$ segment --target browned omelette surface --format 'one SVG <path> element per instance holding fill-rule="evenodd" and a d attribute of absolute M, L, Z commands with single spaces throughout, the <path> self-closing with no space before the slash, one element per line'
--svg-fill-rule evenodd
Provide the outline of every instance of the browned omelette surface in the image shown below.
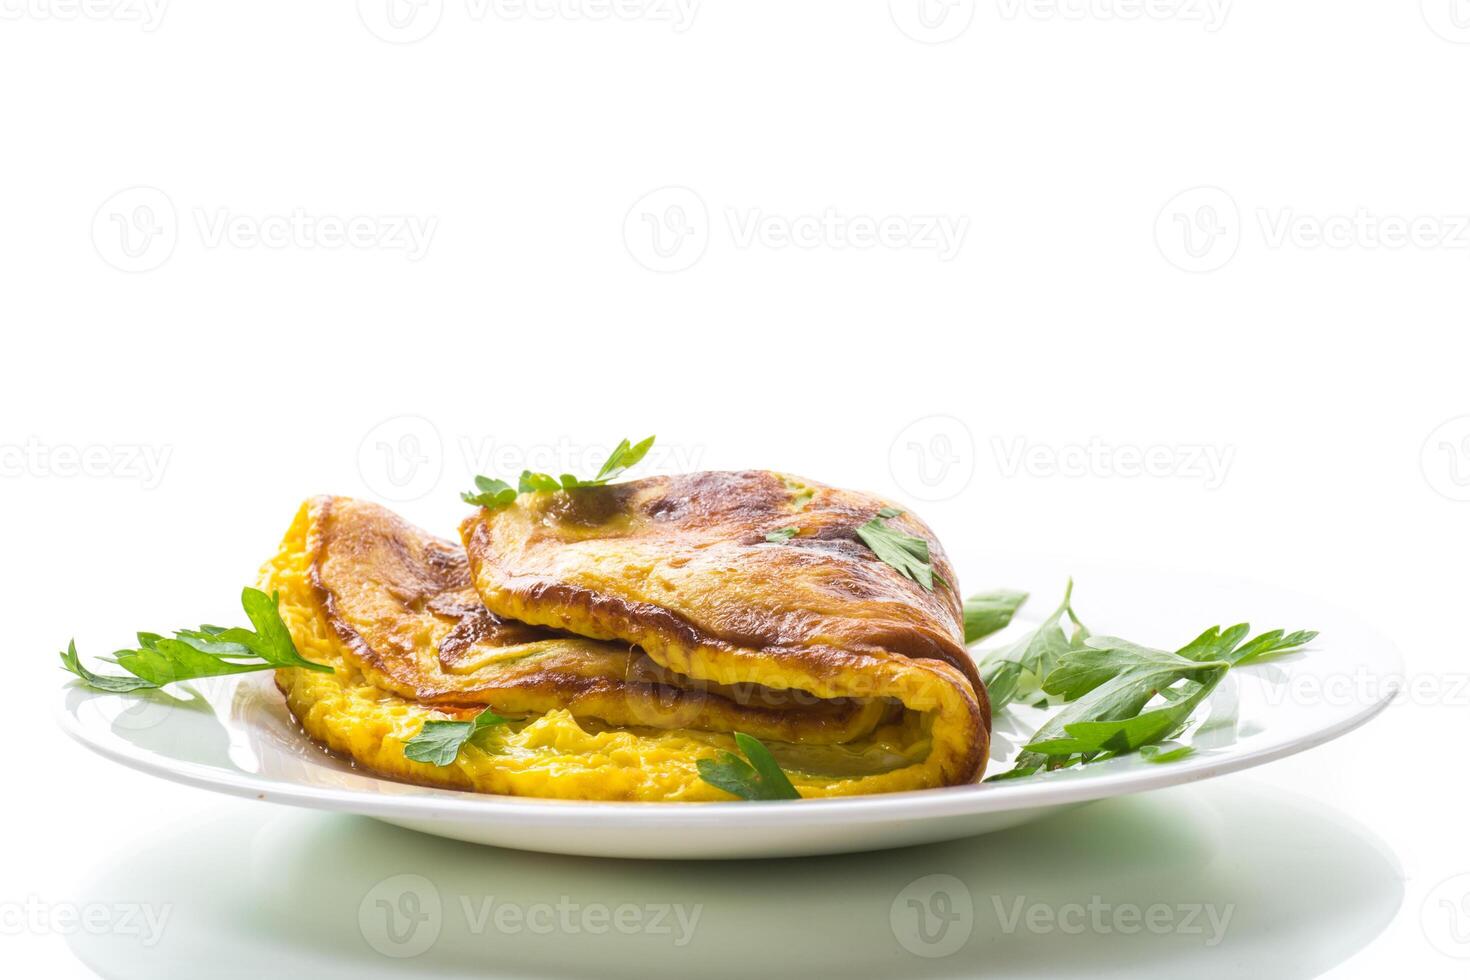
<path fill-rule="evenodd" d="M 759 737 L 823 742 L 845 740 L 857 725 L 871 726 L 870 709 L 853 701 L 810 701 L 805 705 L 740 704 L 715 685 L 693 683 L 662 668 L 628 644 L 603 642 L 500 618 L 487 610 L 472 587 L 464 549 L 432 536 L 377 505 L 341 497 L 317 497 L 304 505 L 306 568 L 311 597 L 351 665 L 374 687 L 417 703 L 447 706 L 490 706 L 503 714 L 534 714 L 559 709 L 606 724 L 749 731 Z"/>
<path fill-rule="evenodd" d="M 878 498 L 761 470 L 657 477 L 604 487 L 521 494 L 513 504 L 472 514 L 460 527 L 477 589 L 487 608 L 499 616 L 596 639 L 636 644 L 657 664 L 685 678 L 735 687 L 749 685 L 753 701 L 770 692 L 795 692 L 819 699 L 854 699 L 888 706 L 871 732 L 853 732 L 850 742 L 878 736 L 903 747 L 911 763 L 862 788 L 831 779 L 824 786 L 829 794 L 961 783 L 979 777 L 988 751 L 989 719 L 985 692 L 963 643 L 962 609 L 953 569 L 930 529 L 909 514 L 890 523 L 928 542 L 935 569 L 948 584 L 928 591 L 878 559 L 855 532 L 887 504 Z M 791 540 L 773 544 L 765 535 L 783 528 L 797 529 Z M 772 748 L 784 765 L 799 756 Z"/>

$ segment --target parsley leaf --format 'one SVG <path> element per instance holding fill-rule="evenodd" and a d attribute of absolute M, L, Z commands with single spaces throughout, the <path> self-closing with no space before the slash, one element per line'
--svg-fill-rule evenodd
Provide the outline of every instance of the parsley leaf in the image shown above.
<path fill-rule="evenodd" d="M 117 651 L 109 660 L 132 675 L 96 675 L 81 664 L 73 642 L 61 657 L 63 668 L 95 689 L 118 693 L 161 687 L 178 681 L 289 667 L 301 668 L 331 673 L 333 668 L 301 658 L 279 613 L 279 596 L 248 587 L 242 591 L 241 603 L 255 630 L 210 626 L 176 631 L 172 639 L 153 633 L 138 633 L 139 648 Z"/>
<path fill-rule="evenodd" d="M 1274 628 L 1271 633 L 1263 633 L 1243 646 L 1216 654 L 1222 660 L 1229 660 L 1233 667 L 1242 667 L 1275 657 L 1294 653 L 1317 638 L 1317 629 L 1300 629 L 1293 633 Z"/>
<path fill-rule="evenodd" d="M 903 512 L 886 506 L 878 512 L 877 516 L 855 529 L 857 535 L 879 559 L 928 591 L 933 591 L 935 577 L 948 588 L 949 583 L 933 569 L 928 543 L 923 539 L 909 535 L 898 529 L 887 525 L 883 521 L 902 516 Z"/>
<path fill-rule="evenodd" d="M 518 493 L 529 493 L 563 489 L 561 481 L 546 474 L 536 473 L 527 470 L 522 472 L 517 489 Z"/>
<path fill-rule="evenodd" d="M 215 644 L 236 644 L 273 667 L 299 667 L 332 673 L 331 668 L 311 662 L 301 657 L 297 651 L 289 631 L 279 614 L 279 592 L 268 596 L 261 590 L 246 587 L 241 595 L 242 606 L 255 631 L 238 628 L 201 627 L 201 631 L 183 631 L 176 634 L 187 643 L 197 638 Z M 206 649 L 203 645 L 195 643 L 197 649 Z"/>
<path fill-rule="evenodd" d="M 1062 654 L 1041 689 L 1070 703 L 1037 731 L 1016 760 L 1014 769 L 992 779 L 1014 778 L 1154 747 L 1148 754 L 1149 761 L 1166 762 L 1186 757 L 1193 749 L 1160 750 L 1156 744 L 1175 737 L 1233 667 L 1296 651 L 1316 637 L 1315 631 L 1270 631 L 1244 643 L 1249 624 L 1238 624 L 1225 630 L 1214 626 L 1175 652 L 1144 647 L 1115 637 L 1090 637 L 1081 645 Z"/>
<path fill-rule="evenodd" d="M 767 533 L 764 537 L 765 541 L 772 543 L 780 544 L 785 543 L 798 534 L 798 529 L 795 527 L 786 527 Z"/>
<path fill-rule="evenodd" d="M 1175 761 L 1188 757 L 1196 751 L 1192 746 L 1185 745 L 1166 750 L 1162 745 L 1151 744 L 1140 747 L 1139 754 L 1147 762 L 1161 764 Z"/>
<path fill-rule="evenodd" d="M 1008 645 L 991 650 L 980 657 L 978 664 L 979 674 L 986 687 L 993 712 L 998 712 L 1017 699 L 1034 695 L 1041 689 L 1042 682 L 1055 668 L 1063 655 L 1082 646 L 1089 633 L 1071 608 L 1073 583 L 1069 579 L 1061 604 L 1037 629 Z M 1064 619 L 1069 619 L 1074 626 L 1070 639 L 1064 626 Z M 968 641 L 970 632 L 969 618 L 967 614 L 966 632 Z M 1023 593 L 1008 593 L 1013 596 L 1025 598 Z"/>
<path fill-rule="evenodd" d="M 143 689 L 152 689 L 158 685 L 138 677 L 97 675 L 82 665 L 76 650 L 75 641 L 71 640 L 67 651 L 60 654 L 64 669 L 74 674 L 95 689 L 112 693 L 127 693 Z"/>
<path fill-rule="evenodd" d="M 642 460 L 654 443 L 655 437 L 651 436 L 632 446 L 626 438 L 615 448 L 594 479 L 580 485 L 600 485 L 608 483 Z"/>
<path fill-rule="evenodd" d="M 1161 707 L 1145 711 L 1135 707 L 1131 712 L 1118 712 L 1118 717 L 1063 722 L 1064 735 L 1056 735 L 1051 722 L 1043 728 L 1051 738 L 1038 731 L 1021 755 L 1029 764 L 1034 753 L 1049 757 L 1048 768 L 1055 768 L 1057 762 L 1081 755 L 1080 761 L 1090 761 L 1101 753 L 1120 755 L 1172 737 L 1180 731 L 1198 706 L 1215 688 L 1228 670 L 1228 664 L 1207 671 L 1202 680 L 1186 680 L 1173 691 L 1174 697 Z M 1151 690 L 1148 682 L 1139 684 L 1138 679 L 1123 674 L 1119 679 L 1118 688 L 1127 688 L 1126 696 L 1141 698 L 1146 703 L 1162 690 Z M 1102 697 L 1100 703 L 1114 703 L 1110 697 Z"/>
<path fill-rule="evenodd" d="M 965 640 L 966 644 L 971 644 L 1006 627 L 1014 615 L 1029 598 L 1028 593 L 1014 590 L 998 589 L 990 592 L 975 594 L 963 602 Z"/>
<path fill-rule="evenodd" d="M 1017 765 L 1010 769 L 998 774 L 986 777 L 984 782 L 997 782 L 1014 780 L 1031 776 L 1042 770 L 1040 765 L 1021 766 Z"/>
<path fill-rule="evenodd" d="M 460 497 L 467 503 L 492 508 L 511 503 L 516 499 L 517 490 L 501 480 L 476 475 L 474 481 L 479 492 L 463 492 Z"/>
<path fill-rule="evenodd" d="M 596 476 L 589 480 L 583 480 L 571 474 L 563 474 L 559 477 L 527 470 L 522 472 L 515 487 L 504 481 L 483 476 L 475 476 L 476 492 L 463 492 L 460 497 L 467 503 L 493 509 L 514 502 L 519 494 L 585 488 L 605 485 L 620 476 L 628 469 L 642 460 L 653 445 L 656 437 L 651 436 L 633 445 L 625 437 L 602 465 Z"/>
<path fill-rule="evenodd" d="M 1143 647 L 1115 637 L 1102 636 L 1088 638 L 1082 647 L 1064 654 L 1057 666 L 1044 678 L 1043 689 L 1046 693 L 1058 696 L 1064 701 L 1075 701 L 1117 676 L 1132 673 L 1143 675 L 1157 672 L 1163 676 L 1186 676 L 1205 667 L 1229 666 L 1227 662 L 1215 660 L 1202 661 L 1171 652 Z"/>
<path fill-rule="evenodd" d="M 469 721 L 426 721 L 420 731 L 404 745 L 404 755 L 409 759 L 441 767 L 449 766 L 455 761 L 462 747 L 478 733 L 492 726 L 505 723 L 506 719 L 486 708 Z"/>
<path fill-rule="evenodd" d="M 737 731 L 733 737 L 745 756 L 745 760 L 730 752 L 724 752 L 718 760 L 700 759 L 697 763 L 700 779 L 746 801 L 794 800 L 801 797 L 765 746 L 758 739 Z"/>

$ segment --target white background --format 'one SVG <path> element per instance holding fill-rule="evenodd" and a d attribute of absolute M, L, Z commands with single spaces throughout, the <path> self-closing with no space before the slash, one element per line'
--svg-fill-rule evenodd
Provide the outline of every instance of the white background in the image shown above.
<path fill-rule="evenodd" d="M 1463 0 L 1273 3 L 996 0 L 620 3 L 609 17 L 569 0 L 532 7 L 430 0 L 391 22 L 382 3 L 154 4 L 0 0 L 4 384 L 0 391 L 0 478 L 11 671 L 0 902 L 77 903 L 106 862 L 225 815 L 247 830 L 281 813 L 269 805 L 226 802 L 110 766 L 55 731 L 56 652 L 73 634 L 87 656 L 124 646 L 134 631 L 237 618 L 235 599 L 305 496 L 325 491 L 380 499 L 440 533 L 451 533 L 469 477 L 480 468 L 579 467 L 621 436 L 659 435 L 654 469 L 768 467 L 886 494 L 911 503 L 956 551 L 985 556 L 962 580 L 979 589 L 1011 558 L 1236 574 L 1333 599 L 1397 641 L 1417 692 L 1366 728 L 1318 751 L 1185 793 L 1297 793 L 1387 854 L 1404 875 L 1391 923 L 1360 927 L 1334 976 L 1462 976 L 1470 946 L 1443 940 L 1450 915 L 1470 939 L 1470 878 L 1470 841 L 1464 831 L 1463 751 L 1467 730 L 1464 554 L 1470 541 L 1470 343 L 1464 301 L 1470 257 L 1464 98 L 1470 76 L 1470 7 Z M 0 954 L 15 976 L 87 976 L 55 931 L 6 928 Z M 1213 856 L 1262 869 L 1245 890 L 1314 889 L 1271 875 L 1269 811 L 1253 831 L 1265 852 Z M 942 976 L 982 969 L 985 950 L 914 965 Z M 1207 972 L 1230 977 L 1242 968 L 1225 941 Z M 1242 937 L 1279 945 L 1286 977 L 1296 935 Z M 214 848 L 247 857 L 249 834 Z"/>

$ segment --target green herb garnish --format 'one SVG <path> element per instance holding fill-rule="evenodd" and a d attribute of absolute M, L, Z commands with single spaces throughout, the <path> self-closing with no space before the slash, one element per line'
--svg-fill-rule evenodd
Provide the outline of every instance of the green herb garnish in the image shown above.
<path fill-rule="evenodd" d="M 1114 637 L 1093 637 L 1059 655 L 1057 666 L 1046 676 L 1041 689 L 1070 703 L 1037 731 L 1017 758 L 1014 769 L 995 778 L 1014 778 L 1132 752 L 1173 738 L 1184 729 L 1195 710 L 1211 694 L 1231 668 L 1301 649 L 1318 635 L 1313 631 L 1286 632 L 1274 629 L 1242 644 L 1249 631 L 1248 623 L 1222 630 L 1214 626 L 1176 652 L 1148 648 Z M 1169 761 L 1184 757 L 1175 751 L 1155 754 L 1153 761 Z"/>
<path fill-rule="evenodd" d="M 644 458 L 654 443 L 655 437 L 651 436 L 634 445 L 624 438 L 616 447 L 593 478 L 585 481 L 571 474 L 563 474 L 559 477 L 525 470 L 514 487 L 502 480 L 481 476 L 475 476 L 476 491 L 468 491 L 461 494 L 462 499 L 467 503 L 494 509 L 514 502 L 519 494 L 549 491 L 568 490 L 606 485 Z"/>
<path fill-rule="evenodd" d="M 481 731 L 508 721 L 487 708 L 468 721 L 426 721 L 420 731 L 404 745 L 404 755 L 412 760 L 442 767 L 451 765 L 456 759 L 462 747 Z"/>
<path fill-rule="evenodd" d="M 135 676 L 112 676 L 95 674 L 86 668 L 80 661 L 73 639 L 66 652 L 61 653 L 61 658 L 64 669 L 74 674 L 89 686 L 95 689 L 112 693 L 127 693 L 139 690 L 157 688 L 156 684 Z"/>
<path fill-rule="evenodd" d="M 1072 583 L 1069 579 L 1061 604 L 1037 629 L 1012 643 L 985 653 L 979 658 L 978 671 L 989 695 L 992 711 L 998 711 L 1019 698 L 1036 696 L 1045 680 L 1064 654 L 1081 646 L 1088 635 L 1086 628 L 1077 617 L 1071 606 Z M 1069 638 L 1064 623 L 1070 619 L 1073 629 Z"/>
<path fill-rule="evenodd" d="M 179 681 L 281 668 L 300 668 L 332 673 L 333 668 L 301 658 L 279 613 L 279 593 L 268 595 L 254 588 L 244 588 L 240 602 L 255 630 L 204 625 L 196 629 L 177 630 L 171 639 L 155 633 L 138 633 L 139 648 L 119 650 L 110 658 L 104 658 L 128 671 L 128 675 L 97 675 L 82 665 L 73 641 L 61 655 L 62 667 L 93 688 L 117 694 L 159 687 Z"/>
<path fill-rule="evenodd" d="M 1028 593 L 1015 590 L 1000 589 L 974 595 L 963 601 L 965 644 L 972 644 L 1006 627 L 1016 613 L 1029 597 Z"/>
<path fill-rule="evenodd" d="M 740 732 L 734 732 L 734 739 L 746 758 L 742 759 L 733 753 L 725 751 L 718 760 L 701 759 L 696 762 L 701 780 L 742 799 L 750 801 L 792 800 L 800 796 L 767 748 L 756 738 Z"/>
<path fill-rule="evenodd" d="M 478 475 L 474 479 L 478 492 L 463 492 L 460 497 L 467 503 L 489 508 L 493 508 L 512 503 L 518 495 L 518 489 L 501 480 Z"/>
<path fill-rule="evenodd" d="M 780 544 L 785 543 L 798 534 L 798 529 L 794 527 L 786 527 L 767 533 L 764 537 L 765 541 Z"/>
<path fill-rule="evenodd" d="M 1162 764 L 1176 761 L 1188 757 L 1196 751 L 1192 746 L 1185 745 L 1170 749 L 1166 749 L 1160 745 L 1151 744 L 1140 747 L 1139 754 L 1146 762 Z"/>
<path fill-rule="evenodd" d="M 878 558 L 927 590 L 933 592 L 935 577 L 947 587 L 952 588 L 933 567 L 928 544 L 924 539 L 912 536 L 883 522 L 903 515 L 903 511 L 886 506 L 871 520 L 855 529 L 857 535 L 873 552 Z"/>

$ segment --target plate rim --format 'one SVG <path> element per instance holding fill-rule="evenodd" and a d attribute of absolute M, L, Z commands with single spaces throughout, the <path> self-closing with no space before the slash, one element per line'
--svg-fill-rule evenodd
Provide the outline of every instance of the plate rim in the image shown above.
<path fill-rule="evenodd" d="M 633 823 L 639 826 L 717 826 L 737 822 L 763 828 L 802 827 L 838 819 L 857 824 L 916 818 L 934 819 L 1068 805 L 1165 788 L 1228 774 L 1298 754 L 1350 733 L 1381 713 L 1400 694 L 1402 670 L 1385 672 L 1390 679 L 1377 699 L 1325 726 L 1290 740 L 1217 757 L 1207 754 L 1157 767 L 1100 774 L 1096 778 L 1003 785 L 983 783 L 850 797 L 764 802 L 755 806 L 745 801 L 689 803 L 558 800 L 427 788 L 422 795 L 383 796 L 352 789 L 311 786 L 190 762 L 99 737 L 67 706 L 68 694 L 84 686 L 78 680 L 63 686 L 55 712 L 58 725 L 73 739 L 108 760 L 169 781 L 241 797 L 330 811 L 403 819 L 456 820 L 490 823 L 502 818 L 527 819 L 562 828 Z M 1375 659 L 1402 662 L 1396 650 L 1390 645 L 1377 648 Z M 412 786 L 361 771 L 363 775 L 397 785 Z"/>

